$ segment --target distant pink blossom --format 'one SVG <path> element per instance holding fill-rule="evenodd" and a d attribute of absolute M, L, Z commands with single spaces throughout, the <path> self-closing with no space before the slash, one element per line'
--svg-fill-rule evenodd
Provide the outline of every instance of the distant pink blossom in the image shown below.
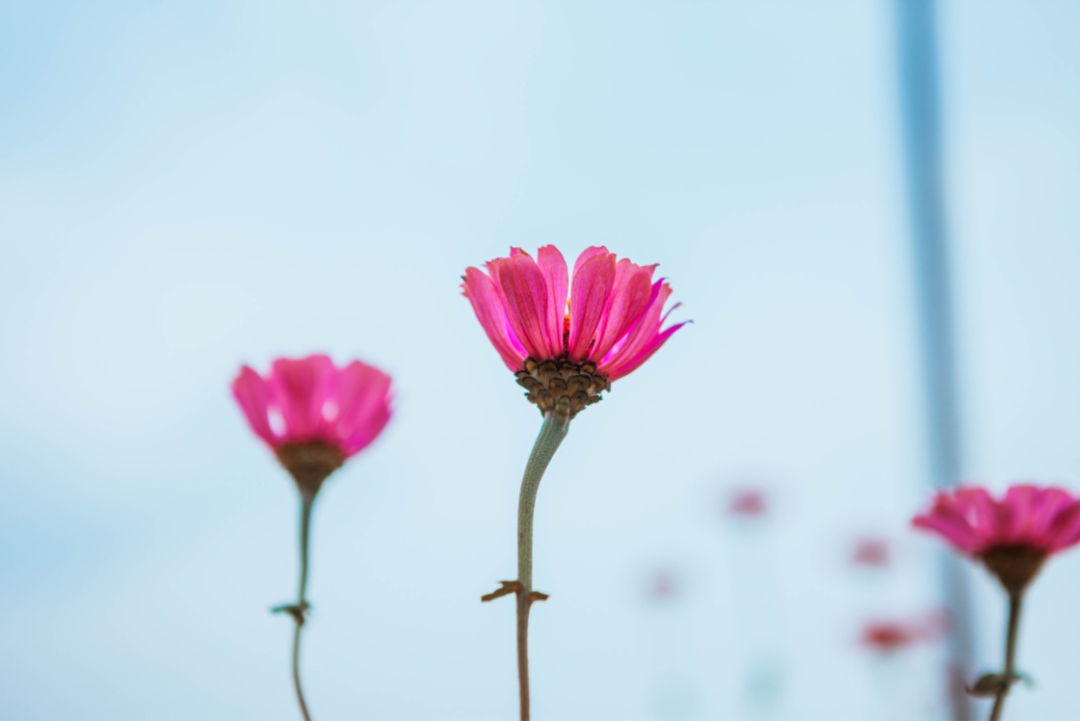
<path fill-rule="evenodd" d="M 932 642 L 945 635 L 947 628 L 946 618 L 940 611 L 912 620 L 900 620 L 896 619 L 868 621 L 863 627 L 860 637 L 860 643 L 864 646 L 881 652 L 890 652 L 921 643 Z"/>
<path fill-rule="evenodd" d="M 650 591 L 653 598 L 662 600 L 671 598 L 677 594 L 677 584 L 675 576 L 670 570 L 663 569 L 656 572 L 652 578 Z"/>
<path fill-rule="evenodd" d="M 869 537 L 856 539 L 852 552 L 851 563 L 858 566 L 884 568 L 890 566 L 890 552 L 888 543 L 884 539 Z"/>
<path fill-rule="evenodd" d="M 1080 542 L 1080 500 L 1060 488 L 1016 485 L 1009 488 L 1002 499 L 996 500 L 982 487 L 965 487 L 937 493 L 931 508 L 913 519 L 914 526 L 940 534 L 958 551 L 971 556 L 980 557 L 997 548 L 1023 548 L 1046 555 L 1053 554 Z"/>
<path fill-rule="evenodd" d="M 619 260 L 604 247 L 589 247 L 577 258 L 571 280 L 564 258 L 554 245 L 540 247 L 536 260 L 519 248 L 512 248 L 509 257 L 497 258 L 486 263 L 487 274 L 470 266 L 463 278 L 463 294 L 470 300 L 477 318 L 506 365 L 513 371 L 522 371 L 527 357 L 538 362 L 563 359 L 578 364 L 592 361 L 598 374 L 612 381 L 627 375 L 651 357 L 683 323 L 661 329 L 667 317 L 662 310 L 672 290 L 663 279 L 652 281 L 656 265 L 639 266 L 626 259 Z"/>
<path fill-rule="evenodd" d="M 906 624 L 894 621 L 870 622 L 863 629 L 861 641 L 864 645 L 878 650 L 891 651 L 907 646 L 922 640 L 922 636 L 918 633 L 917 629 L 912 629 Z"/>
<path fill-rule="evenodd" d="M 745 488 L 732 490 L 727 506 L 728 515 L 744 517 L 761 517 L 767 514 L 768 508 L 767 498 L 765 492 L 759 489 Z"/>
<path fill-rule="evenodd" d="M 326 355 L 312 355 L 301 359 L 277 358 L 264 378 L 245 364 L 232 385 L 232 390 L 253 431 L 275 451 L 292 444 L 322 443 L 338 449 L 343 457 L 354 455 L 372 443 L 391 418 L 391 377 L 374 367 L 356 360 L 339 369 Z"/>

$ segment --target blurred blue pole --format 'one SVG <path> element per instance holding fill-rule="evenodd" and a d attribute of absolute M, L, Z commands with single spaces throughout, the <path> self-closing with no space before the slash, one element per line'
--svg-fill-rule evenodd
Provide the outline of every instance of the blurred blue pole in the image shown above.
<path fill-rule="evenodd" d="M 951 487 L 961 480 L 961 456 L 955 355 L 941 147 L 940 116 L 934 0 L 894 0 L 896 11 L 899 77 L 903 137 L 918 320 L 920 333 L 930 479 L 936 488 Z M 973 652 L 970 593 L 961 563 L 951 556 L 946 556 L 942 568 L 945 600 L 954 623 L 950 637 L 949 696 L 954 719 L 971 719 L 970 702 L 962 686 L 970 676 Z"/>

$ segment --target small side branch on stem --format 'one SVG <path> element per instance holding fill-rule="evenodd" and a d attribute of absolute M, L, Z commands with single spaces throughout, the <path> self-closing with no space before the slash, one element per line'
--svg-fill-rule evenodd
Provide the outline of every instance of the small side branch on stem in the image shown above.
<path fill-rule="evenodd" d="M 512 593 L 520 595 L 523 591 L 523 587 L 521 583 L 517 581 L 500 581 L 501 587 L 492 593 L 486 594 L 481 597 L 481 602 L 489 602 L 498 598 Z M 551 595 L 537 591 L 531 591 L 528 596 L 531 602 L 546 601 Z"/>

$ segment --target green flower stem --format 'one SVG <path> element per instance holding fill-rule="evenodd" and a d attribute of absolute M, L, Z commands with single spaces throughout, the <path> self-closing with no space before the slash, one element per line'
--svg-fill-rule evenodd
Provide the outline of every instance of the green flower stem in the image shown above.
<path fill-rule="evenodd" d="M 520 711 L 522 721 L 530 719 L 530 702 L 528 660 L 528 625 L 530 606 L 533 601 L 532 574 L 532 555 L 533 519 L 537 492 L 542 476 L 560 444 L 567 434 L 570 421 L 569 414 L 551 410 L 546 415 L 525 470 L 519 498 L 518 525 L 518 582 L 520 586 L 517 592 L 517 651 L 520 694 Z"/>
<path fill-rule="evenodd" d="M 1009 612 L 1005 659 L 1005 667 L 1003 673 L 1003 683 L 998 691 L 989 717 L 990 721 L 998 721 L 1001 715 L 1005 699 L 1012 684 L 1015 672 L 1015 656 L 1017 637 L 1023 597 L 1023 591 L 1010 594 Z"/>
<path fill-rule="evenodd" d="M 301 633 L 307 611 L 306 590 L 308 571 L 308 557 L 310 522 L 315 493 L 301 491 L 300 534 L 300 574 L 298 599 L 293 616 L 296 623 L 293 640 L 292 663 L 293 680 L 300 708 L 305 721 L 311 720 L 302 689 L 299 670 L 299 654 Z"/>

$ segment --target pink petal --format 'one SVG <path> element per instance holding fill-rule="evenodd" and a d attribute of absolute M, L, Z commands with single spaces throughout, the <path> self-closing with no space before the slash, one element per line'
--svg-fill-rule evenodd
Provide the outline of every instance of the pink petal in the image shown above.
<path fill-rule="evenodd" d="M 670 287 L 662 279 L 653 284 L 649 304 L 639 323 L 633 328 L 623 341 L 617 344 L 600 363 L 600 371 L 609 375 L 611 381 L 625 376 L 639 367 L 660 348 L 673 333 L 686 323 L 679 324 L 660 333 L 660 329 L 668 316 L 679 304 L 674 305 L 662 319 L 660 315 L 664 305 L 671 293 Z"/>
<path fill-rule="evenodd" d="M 313 355 L 301 360 L 278 359 L 274 361 L 268 383 L 274 399 L 279 406 L 287 431 L 284 440 L 308 440 L 315 437 L 322 423 L 324 405 L 335 376 L 335 369 L 331 360 L 326 355 Z"/>
<path fill-rule="evenodd" d="M 391 377 L 378 369 L 358 361 L 354 362 L 340 371 L 336 400 L 341 411 L 334 425 L 335 436 L 341 440 L 344 453 L 349 455 L 360 451 L 376 438 L 390 419 L 390 395 Z"/>
<path fill-rule="evenodd" d="M 245 364 L 232 385 L 232 392 L 246 417 L 252 430 L 269 445 L 273 446 L 277 445 L 277 440 L 269 424 L 268 407 L 270 392 L 266 383 L 260 375 Z"/>
<path fill-rule="evenodd" d="M 388 405 L 380 408 L 378 414 L 371 417 L 365 425 L 357 427 L 353 433 L 343 439 L 342 444 L 343 451 L 347 456 L 355 454 L 368 447 L 381 433 L 392 417 L 392 412 Z"/>
<path fill-rule="evenodd" d="M 917 516 L 913 521 L 914 526 L 937 533 L 950 543 L 955 549 L 963 553 L 974 555 L 983 550 L 980 543 L 973 535 L 967 527 L 937 515 Z"/>
<path fill-rule="evenodd" d="M 1062 489 L 1050 487 L 1036 489 L 1036 495 L 1031 509 L 1027 532 L 1030 541 L 1035 545 L 1041 547 L 1048 547 L 1052 545 L 1053 539 L 1049 533 L 1050 526 L 1059 513 L 1070 506 L 1074 500 L 1071 495 Z"/>
<path fill-rule="evenodd" d="M 662 324 L 661 315 L 664 306 L 671 293 L 670 287 L 661 279 L 652 285 L 647 308 L 634 328 L 608 353 L 609 357 L 601 359 L 601 365 L 608 366 L 619 366 L 630 358 L 639 354 L 644 347 L 649 344 L 658 333 Z"/>
<path fill-rule="evenodd" d="M 980 487 L 960 486 L 950 492 L 939 492 L 935 498 L 933 513 L 949 518 L 956 518 L 971 531 L 980 542 L 988 543 L 994 541 L 994 515 L 996 511 L 996 503 L 986 491 Z"/>
<path fill-rule="evenodd" d="M 660 349 L 673 334 L 689 321 L 672 326 L 653 338 L 649 344 L 635 356 L 624 363 L 610 371 L 609 381 L 616 380 L 629 374 L 638 368 Z"/>
<path fill-rule="evenodd" d="M 515 371 L 521 368 L 526 354 L 523 349 L 519 349 L 514 346 L 521 346 L 510 335 L 509 323 L 496 287 L 490 278 L 478 269 L 471 267 L 467 269 L 462 287 L 465 296 L 470 300 L 477 318 L 492 344 L 496 349 L 507 366 Z"/>
<path fill-rule="evenodd" d="M 616 270 L 614 254 L 598 253 L 593 254 L 583 262 L 580 256 L 572 280 L 572 286 L 570 306 L 571 319 L 568 351 L 570 359 L 576 361 L 585 360 L 589 345 L 593 341 L 615 279 Z M 597 249 L 590 248 L 582 254 L 582 258 L 589 252 Z"/>
<path fill-rule="evenodd" d="M 1036 504 L 1041 490 L 1033 486 L 1016 485 L 1009 488 L 998 506 L 999 529 L 998 534 L 999 543 L 1012 544 L 1034 541 L 1032 524 Z"/>
<path fill-rule="evenodd" d="M 951 497 L 942 495 L 941 502 L 957 510 L 966 520 L 968 524 L 985 547 L 996 542 L 1000 532 L 1002 516 L 999 506 L 985 489 L 978 487 L 961 486 L 955 490 Z"/>
<path fill-rule="evenodd" d="M 975 532 L 964 516 L 956 506 L 954 501 L 947 493 L 939 493 L 936 497 L 933 505 L 929 512 L 916 516 L 913 520 L 913 526 L 933 531 L 942 536 L 960 551 L 974 555 L 984 549 L 983 540 L 979 534 Z"/>
<path fill-rule="evenodd" d="M 1056 552 L 1065 549 L 1080 542 L 1080 501 L 1074 500 L 1072 504 L 1060 511 L 1049 526 L 1047 534 L 1050 540 L 1049 551 Z"/>
<path fill-rule="evenodd" d="M 573 270 L 573 276 L 576 277 L 584 263 L 598 255 L 611 255 L 605 246 L 591 246 L 583 251 L 576 260 Z"/>
<path fill-rule="evenodd" d="M 549 348 L 558 349 L 558 356 L 564 351 L 563 327 L 567 309 L 568 275 L 566 263 L 562 255 L 554 245 L 548 245 L 540 248 L 538 252 L 538 265 L 546 281 L 549 293 L 549 315 L 547 323 Z"/>
<path fill-rule="evenodd" d="M 392 410 L 390 404 L 392 397 L 388 394 L 378 403 L 370 407 L 369 411 L 348 434 L 342 436 L 342 447 L 346 455 L 352 455 L 369 446 L 381 433 L 392 417 Z"/>
<path fill-rule="evenodd" d="M 503 259 L 497 259 L 488 264 L 490 268 L 494 268 L 493 279 L 502 299 L 511 328 L 528 354 L 538 360 L 557 357 L 561 352 L 561 347 L 551 348 L 548 342 L 552 334 L 548 326 L 549 314 L 549 294 L 546 280 L 536 263 L 530 256 L 522 252 Z"/>
<path fill-rule="evenodd" d="M 650 303 L 651 295 L 651 273 L 649 269 L 637 266 L 626 258 L 617 262 L 615 279 L 609 299 L 596 333 L 597 342 L 589 352 L 589 357 L 595 361 L 601 361 L 617 341 L 625 337 L 641 320 Z"/>

